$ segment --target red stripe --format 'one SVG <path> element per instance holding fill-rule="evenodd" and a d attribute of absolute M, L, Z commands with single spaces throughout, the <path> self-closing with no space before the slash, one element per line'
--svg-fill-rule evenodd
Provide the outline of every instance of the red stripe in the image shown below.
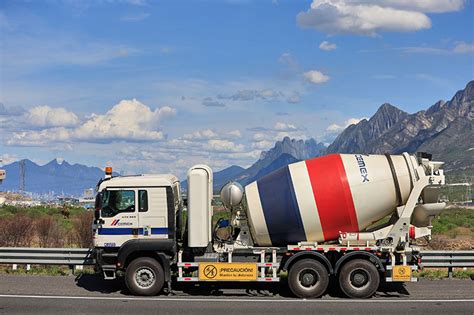
<path fill-rule="evenodd" d="M 325 240 L 333 240 L 339 238 L 339 231 L 348 232 L 358 232 L 358 223 L 351 192 L 342 160 L 340 154 L 333 154 L 326 156 L 317 158 L 306 161 L 307 168 L 311 183 Z"/>

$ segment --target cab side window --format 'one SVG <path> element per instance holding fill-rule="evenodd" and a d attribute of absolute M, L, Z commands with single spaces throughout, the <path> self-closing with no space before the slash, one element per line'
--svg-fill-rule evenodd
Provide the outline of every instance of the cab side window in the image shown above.
<path fill-rule="evenodd" d="M 148 210 L 148 194 L 146 190 L 139 190 L 138 194 L 139 196 L 139 212 L 147 212 Z"/>
<path fill-rule="evenodd" d="M 115 191 L 112 190 L 103 192 L 102 208 L 101 213 L 103 217 L 113 217 L 119 213 L 126 212 L 135 212 L 135 192 L 132 190 L 119 190 Z"/>

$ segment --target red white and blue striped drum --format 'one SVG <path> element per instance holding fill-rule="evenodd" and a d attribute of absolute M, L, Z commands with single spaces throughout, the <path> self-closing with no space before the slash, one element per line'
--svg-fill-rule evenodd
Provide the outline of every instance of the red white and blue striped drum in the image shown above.
<path fill-rule="evenodd" d="M 340 232 L 358 232 L 391 213 L 400 205 L 405 203 L 412 188 L 412 178 L 416 176 L 417 160 L 414 156 L 388 155 L 333 154 L 291 164 L 277 170 L 246 186 L 245 191 L 247 206 L 247 212 L 255 244 L 261 246 L 283 246 L 300 242 L 321 242 L 339 239 Z"/>

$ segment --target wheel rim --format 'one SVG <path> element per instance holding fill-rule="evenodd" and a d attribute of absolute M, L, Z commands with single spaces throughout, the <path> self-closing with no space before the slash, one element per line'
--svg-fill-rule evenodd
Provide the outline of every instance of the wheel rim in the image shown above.
<path fill-rule="evenodd" d="M 141 288 L 148 288 L 152 286 L 155 282 L 156 281 L 156 277 L 155 273 L 151 268 L 145 267 L 141 267 L 135 272 L 135 276 L 134 278 L 137 285 Z"/>
<path fill-rule="evenodd" d="M 364 269 L 359 269 L 361 268 L 353 270 L 350 274 L 350 282 L 353 287 L 359 289 L 361 289 L 367 286 L 370 281 L 370 274 Z"/>
<path fill-rule="evenodd" d="M 309 289 L 313 288 L 317 284 L 319 280 L 319 276 L 318 273 L 311 269 L 303 269 L 305 270 L 301 270 L 298 276 L 299 282 L 301 286 L 305 289 Z"/>

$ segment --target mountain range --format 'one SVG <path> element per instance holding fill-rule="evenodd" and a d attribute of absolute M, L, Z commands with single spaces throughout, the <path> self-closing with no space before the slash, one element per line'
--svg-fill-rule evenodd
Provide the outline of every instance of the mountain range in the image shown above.
<path fill-rule="evenodd" d="M 243 186 L 283 166 L 299 161 L 331 153 L 398 154 L 404 152 L 414 153 L 420 151 L 432 153 L 434 159 L 446 162 L 444 169 L 449 176 L 465 178 L 474 176 L 474 81 L 470 81 L 464 89 L 459 91 L 448 101 L 438 101 L 427 109 L 411 114 L 407 113 L 388 103 L 382 104 L 374 115 L 369 119 L 364 119 L 357 123 L 349 126 L 327 147 L 313 139 L 305 140 L 298 140 L 287 137 L 275 143 L 274 147 L 267 151 L 263 151 L 257 161 L 247 169 L 234 165 L 214 173 L 214 192 L 218 193 L 222 186 L 231 181 L 239 181 Z M 61 164 L 55 159 L 42 167 L 28 160 L 25 160 L 26 191 L 41 193 L 51 192 L 77 195 L 82 193 L 85 188 L 94 187 L 99 178 L 103 177 L 103 171 L 96 167 L 89 167 L 78 164 L 71 165 L 64 160 Z M 6 166 L 7 178 L 2 185 L 2 190 L 19 190 L 19 161 Z M 184 180 L 181 187 L 186 188 L 186 181 Z"/>
<path fill-rule="evenodd" d="M 389 104 L 383 104 L 369 120 L 365 119 L 354 125 L 347 127 L 334 141 L 327 149 L 325 153 L 387 153 L 398 154 L 404 152 L 413 153 L 419 151 L 432 153 L 434 159 L 445 162 L 444 170 L 449 174 L 459 173 L 472 174 L 474 170 L 474 81 L 470 81 L 464 89 L 459 91 L 447 102 L 440 100 L 426 110 L 423 110 L 413 114 L 409 114 Z"/>
<path fill-rule="evenodd" d="M 7 176 L 0 187 L 6 191 L 18 191 L 20 186 L 20 163 L 24 162 L 25 191 L 40 194 L 46 194 L 51 193 L 57 195 L 74 195 L 78 196 L 83 194 L 84 190 L 95 186 L 99 179 L 104 176 L 104 171 L 97 167 L 90 167 L 78 164 L 71 165 L 66 161 L 59 161 L 55 159 L 46 164 L 41 166 L 27 159 L 15 162 L 3 167 L 6 170 Z"/>

